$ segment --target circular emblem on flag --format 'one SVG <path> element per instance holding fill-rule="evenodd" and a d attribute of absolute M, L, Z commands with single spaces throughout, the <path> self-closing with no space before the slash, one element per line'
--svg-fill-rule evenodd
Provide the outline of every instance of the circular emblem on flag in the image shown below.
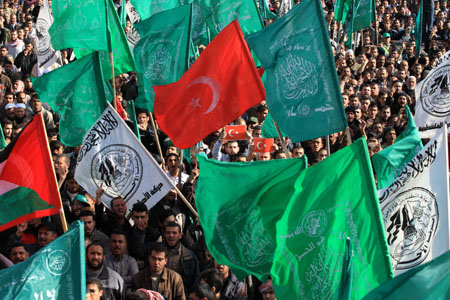
<path fill-rule="evenodd" d="M 395 198 L 382 208 L 383 219 L 385 225 L 387 241 L 390 248 L 390 253 L 393 260 L 394 269 L 408 269 L 416 266 L 422 263 L 427 257 L 430 252 L 439 221 L 438 208 L 435 195 L 425 188 L 419 187 L 414 187 L 397 195 Z"/>
<path fill-rule="evenodd" d="M 302 224 L 302 229 L 304 234 L 310 237 L 315 237 L 319 236 L 325 231 L 327 223 L 327 218 L 326 214 L 323 210 L 319 210 L 317 211 L 313 211 L 309 212 L 306 216 L 303 217 Z"/>
<path fill-rule="evenodd" d="M 61 250 L 55 250 L 51 252 L 50 253 L 46 259 L 46 265 L 47 269 L 50 273 L 54 275 L 59 276 L 63 275 L 69 271 L 71 263 L 70 257 L 69 256 L 65 251 Z"/>
<path fill-rule="evenodd" d="M 420 97 L 419 97 L 422 107 L 424 111 L 433 116 L 438 117 L 442 117 L 450 115 L 450 104 L 449 81 L 448 66 L 443 66 L 438 68 L 433 72 L 430 73 L 425 79 L 420 91 Z"/>
<path fill-rule="evenodd" d="M 143 168 L 143 163 L 138 153 L 132 148 L 127 145 L 117 144 L 113 145 L 110 145 L 104 148 L 95 155 L 92 161 L 91 170 L 91 175 L 97 187 L 99 187 L 103 183 L 102 187 L 105 191 L 106 195 L 112 198 L 120 196 L 127 200 L 135 194 L 139 187 L 142 180 Z"/>
<path fill-rule="evenodd" d="M 171 72 L 172 57 L 168 49 L 162 45 L 157 45 L 155 50 L 151 52 L 150 56 L 146 56 L 143 54 L 141 59 L 145 68 L 144 77 L 153 81 L 160 80 L 166 80 L 170 76 Z"/>

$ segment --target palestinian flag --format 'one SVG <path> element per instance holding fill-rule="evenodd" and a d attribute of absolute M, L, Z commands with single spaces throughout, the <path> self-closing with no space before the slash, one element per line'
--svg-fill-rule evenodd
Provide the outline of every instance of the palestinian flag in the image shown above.
<path fill-rule="evenodd" d="M 41 114 L 36 114 L 33 119 L 22 131 L 0 154 L 0 231 L 4 230 L 19 224 L 35 218 L 53 215 L 59 213 L 61 206 L 61 202 L 54 172 L 53 165 L 48 147 L 48 143 Z"/>

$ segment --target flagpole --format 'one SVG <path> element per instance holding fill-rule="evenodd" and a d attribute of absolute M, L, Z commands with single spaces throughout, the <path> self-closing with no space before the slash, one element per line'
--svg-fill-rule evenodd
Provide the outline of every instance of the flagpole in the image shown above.
<path fill-rule="evenodd" d="M 183 165 L 184 156 L 183 149 L 180 149 L 180 162 L 179 169 L 178 184 L 181 184 L 181 179 L 182 175 Z"/>
<path fill-rule="evenodd" d="M 347 138 L 350 146 L 352 144 L 352 140 L 350 132 L 350 128 L 347 126 L 345 130 L 346 132 Z"/>
<path fill-rule="evenodd" d="M 154 132 L 156 140 L 158 151 L 162 161 L 162 164 L 165 165 L 165 162 L 163 154 L 161 148 L 158 134 L 152 112 L 150 112 L 150 118 L 151 122 Z"/>
<path fill-rule="evenodd" d="M 59 214 L 61 221 L 63 232 L 63 233 L 67 232 L 68 228 L 68 227 L 63 207 L 63 205 L 57 182 L 56 174 L 54 168 L 51 169 L 53 169 L 54 179 L 53 183 L 49 183 L 50 185 L 54 185 L 54 187 L 57 191 L 57 192 L 61 207 L 59 213 Z M 47 143 L 47 147 L 46 147 L 48 155 L 50 162 L 54 161 L 53 160 L 50 151 L 49 146 L 48 148 L 49 143 L 47 135 L 44 130 L 43 132 L 42 132 L 44 136 Z M 42 124 L 45 124 L 43 117 L 41 113 L 38 114 L 41 116 Z"/>
<path fill-rule="evenodd" d="M 109 28 L 109 16 L 108 18 L 109 12 L 108 6 L 109 4 L 109 0 L 105 0 L 105 4 L 106 14 L 106 31 L 108 46 L 108 50 L 109 58 L 112 70 L 112 78 L 113 98 L 113 106 L 116 111 L 117 111 L 116 87 L 115 80 L 114 64 L 113 57 L 112 47 L 111 34 Z"/>
<path fill-rule="evenodd" d="M 274 125 L 281 142 L 283 150 L 287 157 L 287 158 L 291 158 L 290 154 L 288 150 L 284 139 L 281 133 L 281 131 L 278 125 L 275 121 L 276 120 L 272 119 Z"/>

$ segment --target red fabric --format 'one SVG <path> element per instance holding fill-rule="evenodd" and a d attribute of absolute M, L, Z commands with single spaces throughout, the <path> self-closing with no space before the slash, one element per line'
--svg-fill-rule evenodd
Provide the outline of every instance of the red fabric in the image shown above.
<path fill-rule="evenodd" d="M 122 118 L 123 119 L 125 120 L 126 118 L 126 113 L 120 101 L 119 102 L 117 96 L 116 98 L 117 112 Z"/>
<path fill-rule="evenodd" d="M 56 208 L 42 210 L 27 214 L 7 223 L 0 227 L 1 231 L 32 219 L 56 214 L 60 213 L 61 203 L 52 161 L 50 155 L 45 129 L 41 115 L 37 114 L 24 130 L 21 133 L 8 158 L 4 163 L 3 169 L 0 175 L 0 180 L 7 181 L 34 190 L 39 196 L 43 200 Z"/>
<path fill-rule="evenodd" d="M 174 145 L 181 149 L 185 149 L 200 141 L 209 134 L 231 122 L 243 114 L 249 108 L 259 103 L 265 99 L 265 91 L 259 75 L 237 21 L 234 21 L 219 33 L 217 37 L 209 44 L 189 70 L 183 75 L 179 81 L 168 85 L 154 87 L 155 93 L 154 112 L 159 126 L 170 138 Z"/>
<path fill-rule="evenodd" d="M 254 151 L 255 153 L 259 153 L 274 152 L 273 142 L 273 138 L 255 138 L 254 141 Z"/>
<path fill-rule="evenodd" d="M 265 71 L 265 69 L 261 67 L 260 67 L 256 70 L 258 70 L 258 75 L 259 73 L 260 77 L 262 77 Z"/>
<path fill-rule="evenodd" d="M 246 140 L 247 136 L 246 135 L 246 126 L 244 125 L 236 125 L 234 126 L 226 126 L 225 129 L 225 139 L 229 141 L 230 140 Z"/>

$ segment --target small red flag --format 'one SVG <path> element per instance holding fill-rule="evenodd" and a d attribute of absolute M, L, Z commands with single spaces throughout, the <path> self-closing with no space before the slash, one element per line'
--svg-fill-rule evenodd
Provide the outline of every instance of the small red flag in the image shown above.
<path fill-rule="evenodd" d="M 274 152 L 274 148 L 273 145 L 274 141 L 273 138 L 255 138 L 254 141 L 254 151 L 255 153 L 259 153 Z"/>
<path fill-rule="evenodd" d="M 231 126 L 231 125 L 225 127 L 225 138 L 227 141 L 234 140 L 246 140 L 246 126 L 244 125 L 235 125 Z"/>
<path fill-rule="evenodd" d="M 61 206 L 60 198 L 53 167 L 53 162 L 51 159 L 45 130 L 41 115 L 37 114 L 33 119 L 21 132 L 17 139 L 1 152 L 0 157 L 0 208 L 9 214 L 0 214 L 0 231 L 35 218 L 53 215 L 59 213 Z"/>
<path fill-rule="evenodd" d="M 218 35 L 206 48 L 194 64 L 177 82 L 167 85 L 154 87 L 155 93 L 154 113 L 161 130 L 168 134 L 174 145 L 181 149 L 185 149 L 200 141 L 209 134 L 231 122 L 243 114 L 249 108 L 261 102 L 265 97 L 265 91 L 259 75 L 237 21 L 233 21 L 224 29 Z"/>

